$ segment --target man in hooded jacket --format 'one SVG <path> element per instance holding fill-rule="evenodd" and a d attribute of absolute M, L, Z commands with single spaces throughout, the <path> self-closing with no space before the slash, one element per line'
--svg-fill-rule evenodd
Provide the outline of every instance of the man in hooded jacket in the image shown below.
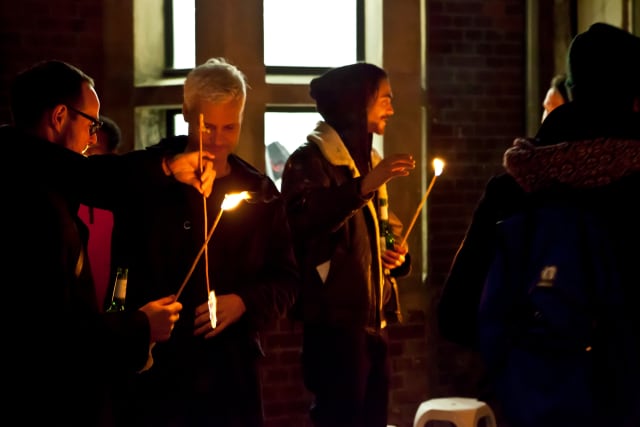
<path fill-rule="evenodd" d="M 315 396 L 310 414 L 315 426 L 386 427 L 390 370 L 389 357 L 384 329 L 387 323 L 383 306 L 392 293 L 383 277 L 386 269 L 401 275 L 408 273 L 409 261 L 406 248 L 397 244 L 390 250 L 381 250 L 379 242 L 379 200 L 386 182 L 398 176 L 406 176 L 416 164 L 409 154 L 397 154 L 379 159 L 372 148 L 372 133 L 383 135 L 387 119 L 393 114 L 391 85 L 385 71 L 373 64 L 357 63 L 330 70 L 310 83 L 310 92 L 323 119 L 308 137 L 307 141 L 288 158 L 283 175 L 282 190 L 303 282 L 299 304 L 304 327 L 302 365 L 305 385 Z"/>

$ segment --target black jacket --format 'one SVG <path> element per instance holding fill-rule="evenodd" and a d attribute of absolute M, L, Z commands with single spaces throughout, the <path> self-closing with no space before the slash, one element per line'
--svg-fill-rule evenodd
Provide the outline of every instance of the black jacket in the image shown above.
<path fill-rule="evenodd" d="M 441 334 L 448 339 L 476 349 L 476 336 L 478 306 L 489 266 L 495 252 L 496 223 L 522 209 L 525 204 L 546 203 L 553 198 L 580 204 L 598 216 L 612 242 L 612 254 L 616 262 L 622 288 L 624 304 L 622 313 L 596 313 L 605 317 L 599 324 L 606 325 L 597 331 L 606 340 L 614 340 L 627 350 L 614 355 L 614 360 L 596 366 L 593 373 L 600 386 L 594 392 L 599 408 L 590 408 L 594 414 L 593 425 L 609 424 L 612 426 L 640 425 L 640 393 L 636 384 L 640 381 L 637 359 L 640 355 L 640 310 L 637 309 L 637 301 L 640 299 L 640 287 L 638 286 L 638 260 L 640 260 L 640 115 L 590 109 L 571 103 L 556 108 L 543 123 L 535 139 L 516 139 L 513 146 L 505 152 L 504 164 L 508 173 L 491 179 L 474 213 L 473 220 L 454 260 L 443 290 L 437 312 Z M 612 317 L 624 317 L 625 331 L 605 329 Z M 595 359 L 606 360 L 609 354 L 595 351 Z M 597 366 L 606 366 L 606 373 Z"/>
<path fill-rule="evenodd" d="M 2 237 L 4 248 L 0 267 L 3 272 L 2 286 L 6 305 L 3 311 L 3 358 L 5 365 L 3 384 L 7 393 L 3 405 L 5 416 L 25 424 L 84 426 L 96 425 L 103 405 L 105 385 L 114 373 L 134 371 L 144 366 L 150 342 L 147 316 L 139 311 L 115 314 L 101 314 L 98 309 L 94 287 L 86 254 L 87 229 L 77 215 L 78 204 L 82 195 L 89 195 L 110 180 L 110 171 L 117 167 L 114 163 L 99 165 L 83 156 L 44 140 L 24 134 L 10 127 L 1 127 L 0 136 L 7 162 L 1 170 L 3 205 L 5 225 Z M 117 158 L 118 165 L 125 161 Z"/>
<path fill-rule="evenodd" d="M 178 300 L 184 305 L 169 342 L 157 344 L 153 352 L 154 366 L 146 375 L 170 378 L 174 381 L 184 380 L 183 386 L 192 389 L 197 386 L 189 381 L 197 381 L 203 389 L 220 386 L 206 375 L 195 378 L 197 374 L 227 367 L 215 365 L 211 354 L 224 355 L 229 358 L 241 357 L 252 365 L 261 354 L 259 331 L 272 321 L 284 315 L 293 303 L 298 290 L 298 275 L 288 227 L 279 193 L 271 180 L 235 155 L 230 155 L 231 174 L 216 179 L 211 196 L 207 200 L 207 219 L 209 228 L 213 225 L 225 194 L 249 191 L 252 198 L 239 204 L 235 209 L 223 212 L 208 246 L 210 287 L 218 296 L 233 293 L 241 297 L 247 310 L 240 320 L 212 339 L 193 336 L 195 308 L 208 300 L 203 255 Z M 129 271 L 126 301 L 127 307 L 136 307 L 151 299 L 177 293 L 204 241 L 203 196 L 190 186 L 174 181 L 164 186 L 157 186 L 143 194 L 122 201 L 114 212 L 114 226 L 112 246 L 112 267 L 127 267 Z M 144 151 L 167 153 L 183 152 L 188 138 L 181 136 L 167 139 Z M 171 392 L 171 386 L 166 384 L 166 392 Z"/>
<path fill-rule="evenodd" d="M 587 199 L 592 205 L 600 207 L 601 214 L 607 216 L 617 240 L 621 258 L 628 269 L 629 296 L 633 301 L 640 295 L 635 285 L 634 258 L 637 254 L 633 248 L 640 237 L 640 228 L 637 220 L 640 210 L 636 195 L 640 189 L 640 156 L 637 151 L 640 144 L 640 115 L 584 109 L 570 102 L 559 107 L 551 113 L 543 123 L 535 139 L 516 139 L 513 147 L 505 152 L 504 163 L 508 173 L 491 178 L 474 212 L 472 221 L 459 248 L 444 286 L 438 308 L 439 329 L 445 338 L 469 347 L 476 347 L 476 314 L 485 278 L 494 253 L 494 227 L 497 222 L 520 210 L 531 195 L 542 200 L 548 196 Z"/>
<path fill-rule="evenodd" d="M 311 324 L 377 331 L 387 323 L 383 307 L 386 296 L 392 295 L 391 282 L 384 280 L 380 258 L 377 213 L 373 197 L 364 198 L 360 196 L 361 177 L 357 176 L 355 164 L 336 132 L 327 124 L 321 121 L 311 137 L 316 141 L 304 144 L 291 154 L 286 164 L 282 184 L 282 193 L 286 203 L 287 214 L 292 228 L 297 259 L 301 269 L 302 281 L 300 308 L 302 320 Z M 411 259 L 407 256 L 405 265 L 399 268 L 399 276 L 408 273 Z"/>

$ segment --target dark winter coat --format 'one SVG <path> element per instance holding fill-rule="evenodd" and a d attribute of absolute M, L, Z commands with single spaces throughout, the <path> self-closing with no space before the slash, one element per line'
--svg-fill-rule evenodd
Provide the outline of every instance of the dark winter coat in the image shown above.
<path fill-rule="evenodd" d="M 288 159 L 283 176 L 282 193 L 285 200 L 303 283 L 300 300 L 300 315 L 304 322 L 327 326 L 336 326 L 348 329 L 366 329 L 377 331 L 386 324 L 383 311 L 384 295 L 390 295 L 390 282 L 384 280 L 380 258 L 378 220 L 372 195 L 364 199 L 360 194 L 361 178 L 346 148 L 335 131 L 325 123 L 319 123 L 309 141 L 297 149 Z"/>
<path fill-rule="evenodd" d="M 488 269 L 495 252 L 496 223 L 522 209 L 524 203 L 541 203 L 556 198 L 586 205 L 600 218 L 613 242 L 613 254 L 617 262 L 624 294 L 623 316 L 631 334 L 620 339 L 629 340 L 628 353 L 616 355 L 615 371 L 595 372 L 603 386 L 599 387 L 601 408 L 592 408 L 595 415 L 603 407 L 607 425 L 637 425 L 640 420 L 640 395 L 636 389 L 640 378 L 636 355 L 640 354 L 640 310 L 636 309 L 640 296 L 638 281 L 638 270 L 640 231 L 640 201 L 640 114 L 612 112 L 605 109 L 581 108 L 578 104 L 570 103 L 556 108 L 543 123 L 535 139 L 516 139 L 513 146 L 505 152 L 504 163 L 507 173 L 491 179 L 474 213 L 472 222 L 454 260 L 450 273 L 445 283 L 438 309 L 439 328 L 445 338 L 473 348 L 477 346 L 476 334 L 478 307 Z M 604 331 L 608 339 L 614 339 L 616 331 Z M 594 425 L 601 425 L 600 419 L 593 418 Z M 617 395 L 615 389 L 628 390 Z"/>
<path fill-rule="evenodd" d="M 137 311 L 112 315 L 99 313 L 86 250 L 88 231 L 76 214 L 81 196 L 92 195 L 100 188 L 111 188 L 110 172 L 119 167 L 111 161 L 96 162 L 60 146 L 20 132 L 10 127 L 1 127 L 0 136 L 7 162 L 1 170 L 5 227 L 1 237 L 4 248 L 1 264 L 5 306 L 2 353 L 5 366 L 3 385 L 6 392 L 2 411 L 8 419 L 19 420 L 19 424 L 83 426 L 97 425 L 103 402 L 105 385 L 115 372 L 133 372 L 141 368 L 146 361 L 150 339 L 148 319 L 144 313 Z M 110 159 L 122 165 L 125 159 Z"/>
<path fill-rule="evenodd" d="M 239 295 L 247 308 L 240 320 L 212 339 L 193 336 L 195 308 L 206 301 L 208 296 L 205 274 L 205 256 L 201 258 L 179 299 L 183 307 L 170 341 L 157 344 L 153 351 L 154 367 L 144 375 L 169 378 L 172 382 L 162 386 L 167 393 L 181 393 L 170 385 L 181 381 L 180 387 L 208 389 L 220 387 L 213 378 L 203 373 L 228 368 L 228 366 L 216 366 L 213 356 L 242 360 L 252 366 L 262 353 L 258 332 L 276 319 L 284 315 L 293 303 L 298 289 L 298 274 L 281 199 L 275 186 L 269 178 L 235 155 L 230 155 L 231 174 L 215 180 L 212 194 L 207 200 L 207 220 L 209 229 L 214 224 L 225 194 L 249 191 L 252 199 L 240 203 L 235 209 L 223 212 L 208 246 L 209 285 L 218 296 L 232 293 Z M 175 181 L 140 196 L 126 200 L 114 213 L 113 266 L 127 267 L 129 271 L 126 302 L 127 307 L 136 307 L 151 299 L 177 293 L 204 241 L 203 196 L 191 187 Z M 181 136 L 167 139 L 145 151 L 183 152 L 188 138 Z"/>
<path fill-rule="evenodd" d="M 640 139 L 640 119 L 637 114 L 626 116 L 583 110 L 571 102 L 557 108 L 544 121 L 535 139 L 528 141 L 518 138 L 514 143 L 514 147 L 505 153 L 505 163 L 508 173 L 491 178 L 475 211 L 470 226 L 454 260 L 439 303 L 439 326 L 444 337 L 461 344 L 474 347 L 477 308 L 487 271 L 494 254 L 494 229 L 496 222 L 520 210 L 529 192 L 537 191 L 536 197 L 545 198 L 542 190 L 563 191 L 566 197 L 587 197 L 592 199 L 594 205 L 603 207 L 603 213 L 611 216 L 611 225 L 617 226 L 621 246 L 625 242 L 635 247 L 633 236 L 640 235 L 640 229 L 636 226 L 640 205 L 634 196 L 640 188 L 639 162 L 640 158 L 635 148 Z M 629 258 L 629 252 L 623 251 L 622 257 Z"/>

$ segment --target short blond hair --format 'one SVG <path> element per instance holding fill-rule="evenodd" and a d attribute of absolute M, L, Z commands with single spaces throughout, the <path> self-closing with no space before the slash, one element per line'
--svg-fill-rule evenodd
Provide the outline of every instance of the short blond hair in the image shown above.
<path fill-rule="evenodd" d="M 218 103 L 225 102 L 232 99 L 245 99 L 248 85 L 245 74 L 235 66 L 231 64 L 224 58 L 219 57 L 217 58 L 211 58 L 202 64 L 197 66 L 189 72 L 184 83 L 183 94 L 183 99 L 185 110 L 193 110 L 199 101 L 206 101 L 214 103 Z"/>

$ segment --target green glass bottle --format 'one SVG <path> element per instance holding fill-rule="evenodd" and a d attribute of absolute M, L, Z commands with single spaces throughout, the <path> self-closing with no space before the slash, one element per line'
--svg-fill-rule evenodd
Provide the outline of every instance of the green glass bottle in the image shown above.
<path fill-rule="evenodd" d="M 109 306 L 106 311 L 110 312 L 125 311 L 125 306 L 126 292 L 128 276 L 128 268 L 117 268 L 116 276 L 113 290 L 111 302 Z"/>
<path fill-rule="evenodd" d="M 388 202 L 386 198 L 380 198 L 379 202 L 380 204 L 380 212 L 379 225 L 380 229 L 381 249 L 394 249 L 395 245 L 395 237 L 392 232 L 389 222 L 388 217 Z"/>

